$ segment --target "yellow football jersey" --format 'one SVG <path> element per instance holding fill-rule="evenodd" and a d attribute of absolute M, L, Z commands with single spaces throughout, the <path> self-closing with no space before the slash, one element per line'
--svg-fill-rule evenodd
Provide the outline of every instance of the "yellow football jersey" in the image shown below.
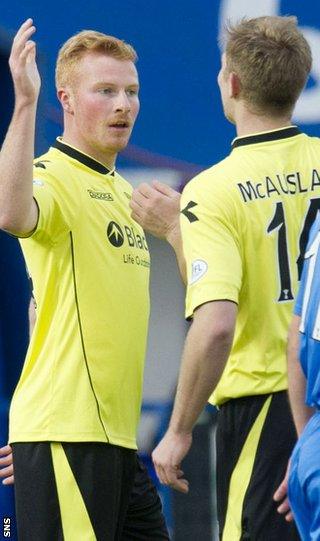
<path fill-rule="evenodd" d="M 213 300 L 229 300 L 238 304 L 238 313 L 232 350 L 221 379 L 210 401 L 218 405 L 231 398 L 261 394 L 287 389 L 286 364 L 286 339 L 309 229 L 320 207 L 320 140 L 301 133 L 297 127 L 291 126 L 283 129 L 237 138 L 233 142 L 231 154 L 221 162 L 200 174 L 185 187 L 182 198 L 181 228 L 188 273 L 188 282 L 186 300 L 186 317 L 192 317 L 194 310 L 202 304 Z"/>
<path fill-rule="evenodd" d="M 10 414 L 10 441 L 90 441 L 107 442 L 129 448 L 136 448 L 136 430 L 140 412 L 144 361 L 149 310 L 149 252 L 143 230 L 130 216 L 129 202 L 132 188 L 116 171 L 110 171 L 100 163 L 58 139 L 56 145 L 34 163 L 34 196 L 39 208 L 39 219 L 36 229 L 30 237 L 20 240 L 32 282 L 37 306 L 37 319 L 21 377 L 14 394 Z"/>

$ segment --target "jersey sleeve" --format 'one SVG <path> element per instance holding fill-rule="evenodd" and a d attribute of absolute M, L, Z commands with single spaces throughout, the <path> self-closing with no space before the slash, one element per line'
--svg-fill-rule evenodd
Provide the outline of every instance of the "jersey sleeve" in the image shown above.
<path fill-rule="evenodd" d="M 297 297 L 296 296 L 296 300 L 294 308 L 294 314 L 298 316 L 302 315 L 303 302 L 305 289 L 305 284 L 307 276 L 307 267 L 306 260 L 304 263 L 302 275 Z"/>
<path fill-rule="evenodd" d="M 184 190 L 181 200 L 181 213 L 180 222 L 184 254 L 186 261 L 187 270 L 186 317 L 191 318 L 195 309 L 204 303 L 217 300 L 229 300 L 237 303 L 242 280 L 242 261 L 240 253 L 238 234 L 232 210 L 232 205 L 228 199 L 228 194 L 225 190 L 221 190 L 201 182 L 196 178 L 188 184 Z"/>
<path fill-rule="evenodd" d="M 308 269 L 310 262 L 310 256 L 314 255 L 317 256 L 318 252 L 319 241 L 320 221 L 320 215 L 319 212 L 310 230 L 308 241 L 304 257 L 304 261 L 300 284 L 297 297 L 294 309 L 294 314 L 298 316 L 302 315 L 304 299 L 306 289 L 307 285 L 308 275 L 309 274 Z"/>
<path fill-rule="evenodd" d="M 72 208 L 71 202 L 61 180 L 57 179 L 50 171 L 41 169 L 34 167 L 33 190 L 33 195 L 38 207 L 39 212 L 37 225 L 31 235 L 34 240 L 49 240 L 54 243 L 59 239 L 60 235 L 71 230 L 74 217 L 74 211 Z"/>

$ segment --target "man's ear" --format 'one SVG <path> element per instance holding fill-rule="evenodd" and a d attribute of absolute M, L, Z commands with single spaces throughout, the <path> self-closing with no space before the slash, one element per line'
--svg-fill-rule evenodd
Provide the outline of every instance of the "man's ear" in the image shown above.
<path fill-rule="evenodd" d="M 235 72 L 231 72 L 229 75 L 229 97 L 233 98 L 237 98 L 239 96 L 241 89 L 241 82 L 239 77 Z"/>
<path fill-rule="evenodd" d="M 71 114 L 75 113 L 74 112 L 73 101 L 73 94 L 71 90 L 68 87 L 64 88 L 59 88 L 57 91 L 57 95 L 58 99 L 60 102 L 64 111 L 65 112 Z"/>

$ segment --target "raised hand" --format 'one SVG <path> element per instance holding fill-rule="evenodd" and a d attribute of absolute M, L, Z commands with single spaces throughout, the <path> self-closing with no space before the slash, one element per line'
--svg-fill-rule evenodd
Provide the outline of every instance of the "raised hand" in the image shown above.
<path fill-rule="evenodd" d="M 32 20 L 29 18 L 20 27 L 14 39 L 9 60 L 9 64 L 13 80 L 16 100 L 16 104 L 28 105 L 36 103 L 38 98 L 41 82 L 36 62 L 36 44 L 30 38 L 36 30 Z"/>

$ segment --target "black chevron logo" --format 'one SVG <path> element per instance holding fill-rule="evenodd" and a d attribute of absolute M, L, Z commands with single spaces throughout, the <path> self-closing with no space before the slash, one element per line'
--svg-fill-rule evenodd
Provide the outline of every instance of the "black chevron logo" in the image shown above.
<path fill-rule="evenodd" d="M 197 206 L 197 203 L 193 201 L 190 201 L 187 205 L 181 212 L 183 214 L 187 217 L 190 222 L 191 223 L 199 220 L 199 218 L 192 212 L 190 212 L 190 209 L 195 208 L 193 207 Z"/>
<path fill-rule="evenodd" d="M 46 169 L 46 167 L 45 163 L 50 163 L 50 160 L 41 160 L 43 161 L 39 161 L 35 163 L 34 164 L 35 167 L 40 168 Z"/>

